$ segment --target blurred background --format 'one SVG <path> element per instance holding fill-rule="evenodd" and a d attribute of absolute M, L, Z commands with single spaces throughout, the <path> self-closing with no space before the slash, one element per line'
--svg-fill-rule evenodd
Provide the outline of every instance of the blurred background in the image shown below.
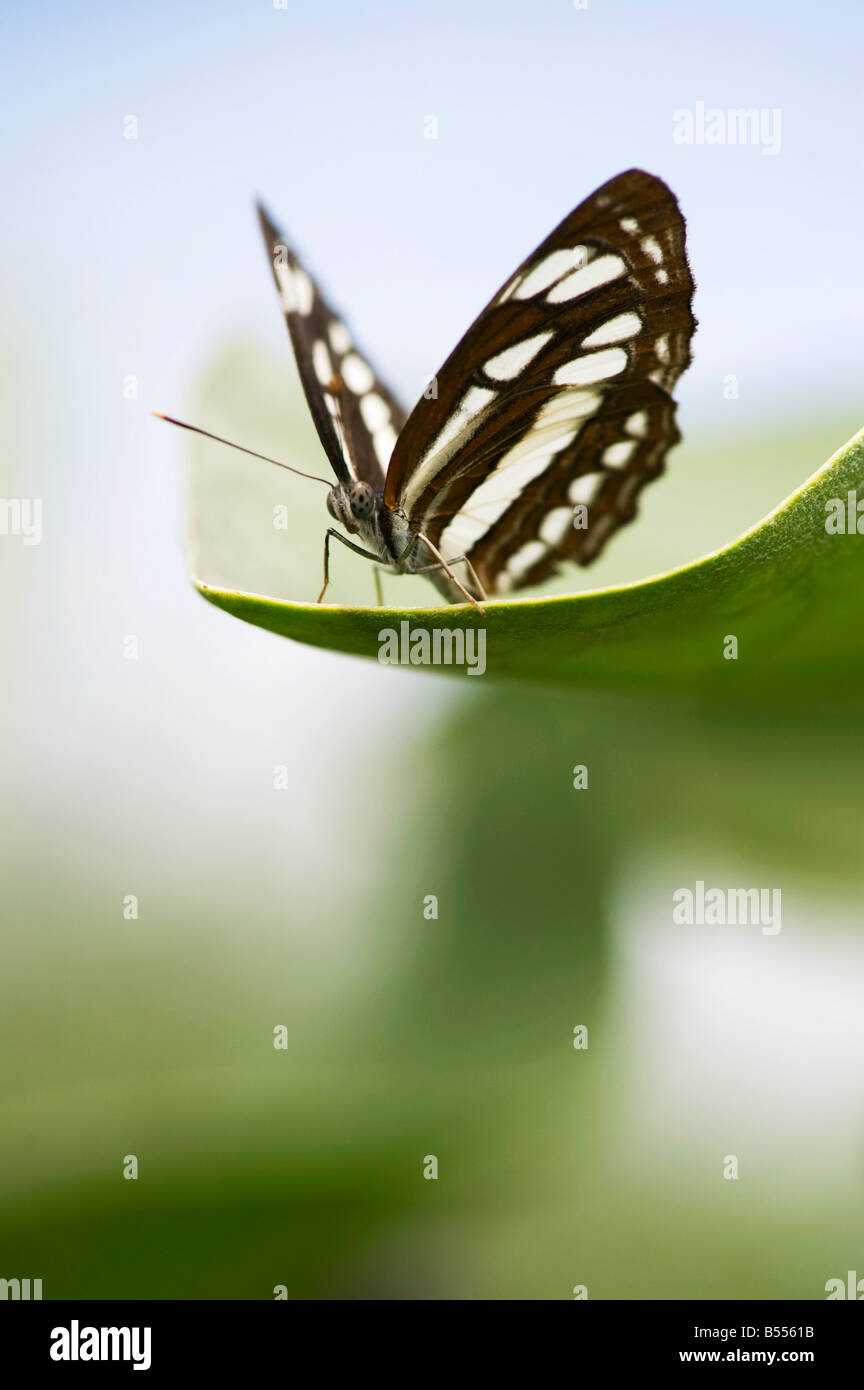
<path fill-rule="evenodd" d="M 642 578 L 721 546 L 773 508 L 860 427 L 864 297 L 860 267 L 860 7 L 733 1 L 709 13 L 682 3 L 450 2 L 431 7 L 222 1 L 125 7 L 77 3 L 5 7 L 6 215 L 0 227 L 3 497 L 43 499 L 42 544 L 0 535 L 4 672 L 0 1100 L 0 1277 L 42 1278 L 44 1297 L 268 1298 L 283 1284 L 291 1298 L 568 1298 L 579 1284 L 594 1298 L 823 1298 L 826 1280 L 864 1269 L 864 948 L 859 931 L 861 718 L 815 719 L 755 700 L 748 712 L 630 691 L 602 695 L 466 686 L 300 647 L 233 620 L 200 600 L 187 575 L 305 601 L 320 587 L 323 489 L 163 426 L 149 411 L 170 412 L 316 472 L 325 465 L 302 399 L 251 203 L 263 196 L 396 390 L 411 404 L 490 295 L 568 210 L 610 176 L 636 164 L 666 179 L 682 202 L 697 285 L 695 359 L 678 392 L 684 444 L 598 565 L 557 582 L 564 591 Z M 670 894 L 695 882 L 783 888 L 783 931 L 673 926 Z M 698 105 L 780 111 L 780 148 L 675 143 L 673 113 Z M 333 602 L 371 603 L 369 566 L 335 554 Z M 422 581 L 384 580 L 389 600 L 429 603 Z M 273 532 L 273 504 L 289 506 L 290 530 Z M 589 790 L 573 791 L 573 765 L 589 765 Z M 723 1180 L 724 1156 L 738 1156 L 739 1180 Z M 124 1156 L 138 1156 L 138 1181 L 123 1179 Z M 572 1048 L 578 1024 L 589 1027 L 588 1051 Z"/>

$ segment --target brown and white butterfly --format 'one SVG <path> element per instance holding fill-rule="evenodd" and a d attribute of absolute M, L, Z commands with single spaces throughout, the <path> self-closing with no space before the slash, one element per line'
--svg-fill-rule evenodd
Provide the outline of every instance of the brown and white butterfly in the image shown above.
<path fill-rule="evenodd" d="M 329 579 L 329 542 L 332 537 L 393 572 L 425 573 L 449 602 L 473 602 L 540 583 L 566 561 L 589 564 L 617 529 L 634 517 L 640 489 L 662 472 L 667 451 L 680 440 L 671 390 L 690 360 L 693 282 L 685 252 L 685 223 L 674 195 L 660 179 L 632 169 L 609 181 L 571 212 L 526 260 L 476 319 L 407 417 L 262 208 L 260 219 L 307 401 L 336 480 L 326 500 L 329 513 L 359 544 L 332 527 L 326 533 L 323 598 Z"/>

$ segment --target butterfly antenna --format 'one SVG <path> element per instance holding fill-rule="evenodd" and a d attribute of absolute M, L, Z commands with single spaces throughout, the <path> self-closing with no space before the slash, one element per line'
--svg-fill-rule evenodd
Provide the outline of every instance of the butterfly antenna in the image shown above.
<path fill-rule="evenodd" d="M 316 475 L 311 475 L 280 461 L 264 455 L 216 435 L 199 427 L 180 421 L 172 417 L 153 411 L 155 417 L 181 428 L 185 429 L 226 445 L 251 456 L 271 463 L 304 478 L 323 483 L 332 488 L 332 480 L 321 478 Z"/>

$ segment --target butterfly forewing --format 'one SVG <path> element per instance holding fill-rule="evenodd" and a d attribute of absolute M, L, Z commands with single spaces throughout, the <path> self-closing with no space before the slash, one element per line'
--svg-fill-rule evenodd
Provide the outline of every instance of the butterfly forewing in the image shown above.
<path fill-rule="evenodd" d="M 406 420 L 403 409 L 354 342 L 343 320 L 335 313 L 263 208 L 259 207 L 259 217 L 304 390 L 320 439 L 338 480 L 344 483 L 360 478 L 379 490 L 384 487 L 384 473 L 397 437 Z"/>
<path fill-rule="evenodd" d="M 436 377 L 437 394 L 419 401 L 400 434 L 387 472 L 385 502 L 406 512 L 413 530 L 421 531 L 449 557 L 467 553 L 486 590 L 503 592 L 540 581 L 564 558 L 588 564 L 617 529 L 634 515 L 638 491 L 662 470 L 666 452 L 679 438 L 670 391 L 690 359 L 693 284 L 686 258 L 684 221 L 674 196 L 660 180 L 633 169 L 607 183 L 569 215 L 516 272 L 477 319 Z M 574 506 L 585 506 L 588 525 L 574 527 Z"/>

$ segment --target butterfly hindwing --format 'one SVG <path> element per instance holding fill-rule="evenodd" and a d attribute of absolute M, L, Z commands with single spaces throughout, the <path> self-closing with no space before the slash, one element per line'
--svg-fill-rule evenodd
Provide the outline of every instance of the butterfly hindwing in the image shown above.
<path fill-rule="evenodd" d="M 345 484 L 359 478 L 378 490 L 384 487 L 384 472 L 398 434 L 406 421 L 403 409 L 354 342 L 346 325 L 328 304 L 320 290 L 263 209 L 259 206 L 259 217 L 306 398 L 320 438 L 337 479 Z"/>
<path fill-rule="evenodd" d="M 607 394 L 596 413 L 584 425 L 574 442 L 553 459 L 548 467 L 514 499 L 480 537 L 470 549 L 472 563 L 489 588 L 500 593 L 540 583 L 554 574 L 563 560 L 585 565 L 593 561 L 616 530 L 635 516 L 640 490 L 663 471 L 666 452 L 681 438 L 675 422 L 675 402 L 659 385 L 639 380 Z"/>
<path fill-rule="evenodd" d="M 470 328 L 435 379 L 437 392 L 423 397 L 400 432 L 387 474 L 384 502 L 405 512 L 413 529 L 424 532 L 449 558 L 466 552 L 486 589 L 498 593 L 541 581 L 565 558 L 588 564 L 617 529 L 634 515 L 638 491 L 662 470 L 666 452 L 679 438 L 670 391 L 690 360 L 693 282 L 686 259 L 684 221 L 673 194 L 659 179 L 633 169 L 610 181 L 574 210 L 518 269 Z M 574 507 L 582 501 L 588 524 L 574 527 Z"/>

